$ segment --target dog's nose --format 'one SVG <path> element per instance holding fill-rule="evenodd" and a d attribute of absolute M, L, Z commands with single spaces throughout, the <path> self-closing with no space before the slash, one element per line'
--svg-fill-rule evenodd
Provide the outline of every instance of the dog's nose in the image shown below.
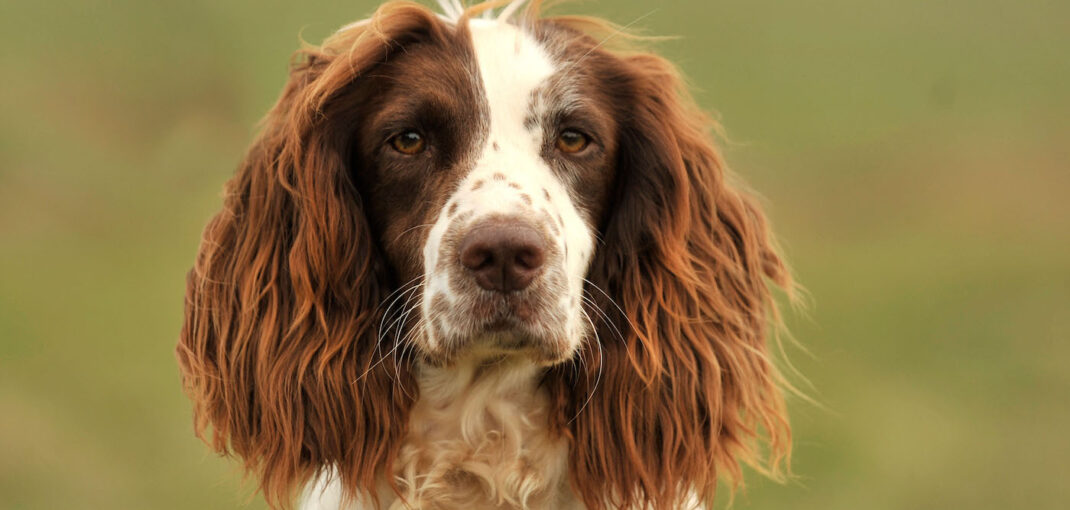
<path fill-rule="evenodd" d="M 504 293 L 522 290 L 528 287 L 541 270 L 546 256 L 545 244 L 541 235 L 531 227 L 519 222 L 504 222 L 476 227 L 464 236 L 459 247 L 459 255 L 461 264 L 472 273 L 477 284 L 484 289 Z"/>

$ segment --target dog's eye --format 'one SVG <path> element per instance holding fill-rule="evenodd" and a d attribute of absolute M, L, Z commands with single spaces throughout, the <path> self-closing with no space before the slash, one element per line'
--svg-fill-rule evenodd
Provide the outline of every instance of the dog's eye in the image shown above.
<path fill-rule="evenodd" d="M 575 154 L 580 152 L 587 148 L 590 143 L 590 139 L 584 134 L 578 131 L 569 129 L 561 132 L 556 143 L 557 148 L 562 152 L 569 154 Z"/>
<path fill-rule="evenodd" d="M 406 155 L 414 155 L 420 153 L 426 148 L 426 144 L 422 135 L 415 131 L 407 131 L 393 137 L 390 141 L 391 146 L 397 151 Z"/>

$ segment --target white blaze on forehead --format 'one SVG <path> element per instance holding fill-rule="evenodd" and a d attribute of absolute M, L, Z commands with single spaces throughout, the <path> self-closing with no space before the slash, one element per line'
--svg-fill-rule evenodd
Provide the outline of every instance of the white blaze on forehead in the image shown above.
<path fill-rule="evenodd" d="M 530 111 L 533 93 L 551 77 L 556 70 L 553 62 L 539 43 L 531 36 L 517 27 L 508 23 L 492 21 L 472 20 L 470 25 L 476 58 L 479 68 L 490 115 L 490 140 L 499 142 L 512 143 L 523 141 L 536 141 L 532 145 L 537 148 L 541 134 L 525 125 L 527 118 L 534 113 Z"/>

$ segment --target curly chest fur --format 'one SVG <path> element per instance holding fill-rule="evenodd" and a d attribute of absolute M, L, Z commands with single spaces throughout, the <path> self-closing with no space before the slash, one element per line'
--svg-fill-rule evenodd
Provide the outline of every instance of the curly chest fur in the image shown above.
<path fill-rule="evenodd" d="M 448 369 L 422 368 L 420 378 L 421 395 L 410 416 L 409 431 L 397 460 L 394 474 L 406 501 L 395 501 L 390 508 L 446 509 L 451 508 L 497 508 L 558 509 L 575 505 L 566 476 L 568 447 L 564 438 L 552 436 L 547 425 L 548 397 L 538 386 L 538 368 L 526 362 L 501 362 L 492 365 L 472 363 L 459 370 L 456 366 Z"/>

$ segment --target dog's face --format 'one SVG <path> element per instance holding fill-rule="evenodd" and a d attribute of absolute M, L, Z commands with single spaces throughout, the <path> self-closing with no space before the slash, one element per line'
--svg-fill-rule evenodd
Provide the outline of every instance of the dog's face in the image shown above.
<path fill-rule="evenodd" d="M 411 342 L 429 360 L 442 363 L 470 353 L 488 357 L 522 352 L 542 364 L 568 360 L 586 336 L 592 321 L 583 312 L 585 278 L 614 177 L 616 135 L 609 95 L 599 92 L 598 83 L 569 64 L 582 57 L 581 48 L 551 44 L 553 32 L 534 35 L 511 24 L 473 20 L 438 42 L 412 45 L 372 73 L 370 79 L 360 85 L 364 123 L 357 131 L 353 164 L 381 244 L 400 287 L 383 330 L 384 342 Z"/>

